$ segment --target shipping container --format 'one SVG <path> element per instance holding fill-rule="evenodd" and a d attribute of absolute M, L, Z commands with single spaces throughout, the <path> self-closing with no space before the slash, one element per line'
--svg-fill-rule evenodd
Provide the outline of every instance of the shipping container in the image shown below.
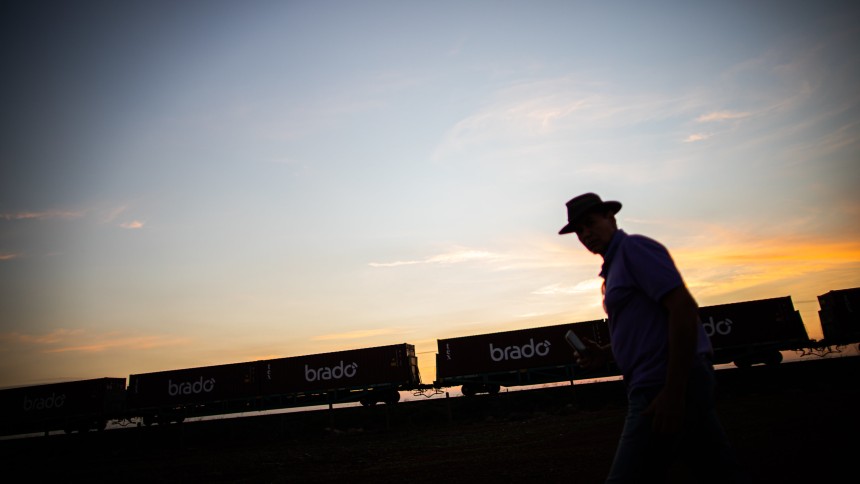
<path fill-rule="evenodd" d="M 252 399 L 260 394 L 260 384 L 257 362 L 237 363 L 130 375 L 129 379 L 128 398 L 128 408 L 149 423 L 153 420 L 170 421 L 181 420 L 186 416 L 204 415 L 218 412 L 241 411 L 247 408 Z"/>
<path fill-rule="evenodd" d="M 799 312 L 795 309 L 790 296 L 709 306 L 699 308 L 699 315 L 714 349 L 716 363 L 725 363 L 733 361 L 739 366 L 747 366 L 754 363 L 764 363 L 777 364 L 783 360 L 780 351 L 801 349 L 810 345 L 810 341 Z"/>
<path fill-rule="evenodd" d="M 463 384 L 465 394 L 487 391 L 492 393 L 497 392 L 500 386 L 513 386 L 571 380 L 577 377 L 576 372 L 585 374 L 575 366 L 574 351 L 565 340 L 565 333 L 572 328 L 579 336 L 593 340 L 599 344 L 609 344 L 608 328 L 604 320 L 590 321 L 532 328 L 438 340 L 436 385 L 441 386 Z"/>
<path fill-rule="evenodd" d="M 331 396 L 337 394 L 336 400 L 347 399 L 357 393 L 377 392 L 390 402 L 399 389 L 412 389 L 421 384 L 414 345 L 400 344 L 261 361 L 261 370 L 264 375 L 262 382 L 262 393 L 267 396 L 282 395 L 307 396 L 325 394 Z"/>
<path fill-rule="evenodd" d="M 848 344 L 860 341 L 860 288 L 849 288 L 851 289 L 833 290 L 818 296 L 820 308 L 819 314 L 824 340 L 828 344 Z"/>
<path fill-rule="evenodd" d="M 6 435 L 63 430 L 69 432 L 104 428 L 108 420 L 119 417 L 122 412 L 126 386 L 126 378 L 100 378 L 96 379 L 56 383 L 0 390 L 0 434 Z"/>
<path fill-rule="evenodd" d="M 191 417 L 360 400 L 368 404 L 382 401 L 393 403 L 399 400 L 399 389 L 412 389 L 421 384 L 414 347 L 408 344 L 395 345 L 275 359 L 130 375 L 127 401 L 131 417 L 142 417 L 145 424 L 175 422 Z"/>

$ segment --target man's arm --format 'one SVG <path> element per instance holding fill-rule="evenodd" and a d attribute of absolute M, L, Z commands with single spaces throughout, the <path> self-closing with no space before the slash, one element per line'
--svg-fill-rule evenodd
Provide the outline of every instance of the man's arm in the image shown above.
<path fill-rule="evenodd" d="M 646 412 L 654 415 L 653 428 L 658 432 L 671 433 L 679 431 L 683 422 L 685 407 L 685 398 L 687 382 L 695 353 L 697 341 L 698 306 L 686 287 L 682 285 L 672 290 L 662 298 L 661 303 L 668 313 L 669 336 L 668 365 L 667 378 L 664 388 Z"/>
<path fill-rule="evenodd" d="M 609 363 L 613 359 L 610 345 L 600 345 L 590 339 L 584 337 L 581 338 L 587 349 L 584 354 L 574 350 L 575 360 L 577 365 L 586 370 L 592 370 L 603 367 Z"/>
<path fill-rule="evenodd" d="M 684 393 L 691 366 L 695 355 L 697 340 L 698 306 L 686 287 L 682 284 L 665 295 L 661 302 L 668 313 L 669 337 L 669 360 L 666 387 L 669 391 Z"/>

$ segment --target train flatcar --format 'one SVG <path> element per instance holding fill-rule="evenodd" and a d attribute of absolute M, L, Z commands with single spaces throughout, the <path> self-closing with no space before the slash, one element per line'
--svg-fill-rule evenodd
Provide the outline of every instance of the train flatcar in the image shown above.
<path fill-rule="evenodd" d="M 185 418 L 296 406 L 359 401 L 368 405 L 381 401 L 393 403 L 400 399 L 399 390 L 415 388 L 421 384 L 414 345 L 400 344 L 319 354 L 131 375 L 129 381 L 127 413 L 143 418 L 145 424 L 157 422 L 164 423 L 181 421 Z"/>
<path fill-rule="evenodd" d="M 126 378 L 100 378 L 94 379 L 38 385 L 0 390 L 0 435 L 9 435 L 31 433 L 47 433 L 51 431 L 63 430 L 67 432 L 77 431 L 100 430 L 104 429 L 108 421 L 122 416 L 126 385 Z"/>
<path fill-rule="evenodd" d="M 127 411 L 130 415 L 142 418 L 145 424 L 180 421 L 189 416 L 198 416 L 210 414 L 240 412 L 248 409 L 260 392 L 260 383 L 257 377 L 258 367 L 257 362 L 237 363 L 130 375 L 129 380 L 127 403 Z"/>
<path fill-rule="evenodd" d="M 260 370 L 263 374 L 261 394 L 268 398 L 278 397 L 283 395 L 309 397 L 328 395 L 338 399 L 350 399 L 358 394 L 358 400 L 365 404 L 372 404 L 378 401 L 393 403 L 399 401 L 399 389 L 407 390 L 419 386 L 421 382 L 414 345 L 404 344 L 376 347 L 270 360 L 260 362 Z"/>
<path fill-rule="evenodd" d="M 609 340 L 607 326 L 604 320 L 581 322 L 437 340 L 438 342 L 436 385 L 440 387 L 462 385 L 462 394 L 469 395 L 484 392 L 497 393 L 501 386 L 517 386 L 571 380 L 585 374 L 575 364 L 573 351 L 564 338 L 566 332 L 571 329 L 581 336 L 605 345 Z M 600 372 L 588 372 L 589 377 L 599 376 Z"/>
<path fill-rule="evenodd" d="M 739 367 L 746 367 L 756 363 L 779 364 L 782 360 L 781 350 L 797 350 L 808 346 L 812 343 L 809 338 L 799 312 L 795 309 L 790 296 L 699 307 L 699 315 L 714 349 L 715 364 L 733 362 Z"/>
<path fill-rule="evenodd" d="M 610 338 L 607 320 L 590 321 L 438 340 L 436 386 L 463 385 L 462 390 L 465 395 L 485 392 L 492 393 L 498 392 L 501 386 L 515 386 L 618 375 L 618 369 L 611 365 L 597 372 L 585 373 L 574 364 L 572 352 L 563 337 L 568 328 L 600 344 L 609 344 Z M 790 296 L 701 307 L 698 313 L 714 348 L 715 363 L 733 362 L 741 368 L 757 363 L 779 364 L 782 360 L 781 351 L 802 349 L 812 344 L 799 313 L 794 307 Z"/>

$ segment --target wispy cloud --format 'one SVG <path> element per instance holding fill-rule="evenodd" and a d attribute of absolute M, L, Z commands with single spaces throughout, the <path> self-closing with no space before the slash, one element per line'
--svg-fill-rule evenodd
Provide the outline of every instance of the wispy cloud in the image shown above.
<path fill-rule="evenodd" d="M 730 120 L 741 119 L 751 116 L 751 113 L 747 112 L 718 111 L 717 111 L 699 116 L 696 121 L 701 123 L 714 122 L 718 122 Z"/>
<path fill-rule="evenodd" d="M 48 353 L 80 352 L 84 353 L 99 352 L 113 349 L 132 350 L 145 350 L 169 346 L 174 346 L 182 344 L 187 340 L 180 338 L 175 338 L 155 335 L 149 336 L 144 336 L 128 337 L 117 335 L 105 335 L 87 344 L 71 345 L 48 349 L 44 351 Z"/>
<path fill-rule="evenodd" d="M 114 208 L 110 210 L 104 215 L 102 219 L 104 223 L 110 223 L 117 219 L 122 213 L 126 211 L 128 207 L 126 205 L 122 205 Z"/>
<path fill-rule="evenodd" d="M 186 339 L 162 335 L 128 335 L 115 332 L 96 334 L 90 333 L 80 329 L 71 330 L 67 329 L 58 329 L 44 334 L 32 334 L 17 332 L 0 333 L 0 341 L 3 345 L 28 346 L 42 353 L 66 353 L 70 352 L 91 353 L 117 349 L 126 350 L 137 350 L 179 345 L 185 343 Z"/>
<path fill-rule="evenodd" d="M 367 265 L 374 267 L 393 267 L 422 264 L 438 264 L 445 265 L 476 261 L 500 260 L 506 258 L 502 255 L 493 253 L 488 251 L 469 249 L 464 249 L 436 255 L 422 259 L 388 262 L 372 262 Z"/>
<path fill-rule="evenodd" d="M 54 210 L 50 211 L 34 211 L 8 212 L 0 214 L 0 219 L 9 221 L 20 220 L 33 220 L 58 219 L 70 219 L 83 217 L 86 213 L 82 211 L 73 211 Z"/>
<path fill-rule="evenodd" d="M 134 220 L 135 221 L 127 222 L 120 224 L 120 227 L 126 229 L 140 229 L 144 227 L 145 223 L 145 222 Z"/>
<path fill-rule="evenodd" d="M 129 229 L 131 230 L 143 228 L 146 222 L 135 219 L 119 222 L 120 216 L 128 212 L 130 206 L 126 205 L 121 205 L 105 210 L 101 210 L 101 214 L 98 218 L 100 223 L 107 224 L 113 224 L 117 222 L 117 226 L 124 229 Z M 128 217 L 123 217 L 127 219 Z"/>
<path fill-rule="evenodd" d="M 51 332 L 43 334 L 30 334 L 13 332 L 9 333 L 0 333 L 0 341 L 10 342 L 23 344 L 42 345 L 47 345 L 56 344 L 82 333 L 82 330 L 57 329 Z"/>
<path fill-rule="evenodd" d="M 684 140 L 685 143 L 690 143 L 694 142 L 703 141 L 709 138 L 710 136 L 709 134 L 699 133 L 695 133 L 697 134 L 692 134 L 690 135 L 686 138 Z"/>
<path fill-rule="evenodd" d="M 0 261 L 7 261 L 19 258 L 23 256 L 23 254 L 19 253 L 0 253 Z"/>
<path fill-rule="evenodd" d="M 107 210 L 102 210 L 97 208 L 85 210 L 67 210 L 21 211 L 0 213 L 0 220 L 10 221 L 63 219 L 67 220 L 93 216 L 98 223 L 108 224 L 113 223 L 124 213 L 128 210 L 128 206 L 123 205 Z M 142 228 L 146 222 L 136 220 L 120 223 L 119 226 L 128 229 L 135 229 Z"/>
<path fill-rule="evenodd" d="M 651 183 L 679 175 L 679 166 L 671 162 L 672 154 L 649 149 L 630 152 L 632 146 L 663 142 L 652 126 L 678 125 L 680 142 L 687 133 L 700 131 L 681 126 L 699 113 L 706 111 L 708 97 L 697 93 L 665 94 L 649 92 L 636 92 L 600 82 L 582 82 L 579 78 L 564 77 L 518 84 L 489 94 L 485 105 L 452 125 L 437 145 L 431 157 L 436 162 L 488 165 L 501 172 L 506 168 L 518 173 L 522 169 L 524 160 L 528 160 L 528 176 L 552 173 L 596 180 L 625 181 L 638 184 Z"/>
<path fill-rule="evenodd" d="M 532 294 L 539 295 L 568 295 L 588 293 L 598 293 L 602 284 L 602 280 L 598 278 L 599 279 L 591 279 L 580 282 L 574 285 L 563 285 L 558 283 L 543 287 L 532 292 Z"/>
<path fill-rule="evenodd" d="M 443 159 L 479 149 L 486 150 L 500 143 L 499 152 L 508 151 L 513 147 L 519 147 L 518 151 L 535 149 L 535 145 L 546 142 L 548 137 L 568 128 L 571 122 L 584 116 L 590 117 L 597 111 L 601 101 L 596 95 L 583 89 L 569 79 L 555 79 L 514 85 L 491 94 L 485 106 L 455 123 L 446 134 L 433 155 L 434 159 Z"/>

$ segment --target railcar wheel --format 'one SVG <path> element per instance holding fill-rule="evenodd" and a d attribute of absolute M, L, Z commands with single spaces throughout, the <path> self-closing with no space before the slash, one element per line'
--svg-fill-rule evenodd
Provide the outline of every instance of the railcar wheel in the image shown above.
<path fill-rule="evenodd" d="M 765 360 L 766 365 L 771 366 L 776 366 L 780 364 L 783 360 L 783 356 L 781 352 L 777 351 L 767 356 L 766 362 Z"/>
<path fill-rule="evenodd" d="M 470 397 L 475 395 L 476 391 L 473 386 L 472 386 L 468 384 L 463 384 L 461 388 L 461 391 L 464 396 Z"/>
<path fill-rule="evenodd" d="M 399 402 L 401 397 L 400 398 L 400 393 L 396 390 L 392 390 L 386 395 L 385 399 L 385 403 L 393 405 Z"/>
<path fill-rule="evenodd" d="M 500 391 L 500 385 L 496 384 L 491 384 L 487 386 L 487 392 L 492 395 L 498 394 Z"/>

